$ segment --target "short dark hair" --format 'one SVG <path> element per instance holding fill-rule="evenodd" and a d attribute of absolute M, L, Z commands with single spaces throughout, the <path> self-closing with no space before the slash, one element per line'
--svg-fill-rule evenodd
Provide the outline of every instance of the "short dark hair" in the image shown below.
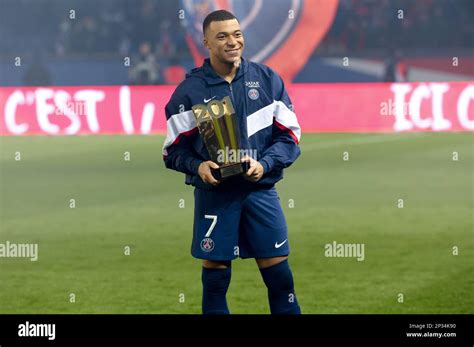
<path fill-rule="evenodd" d="M 238 22 L 238 20 L 231 12 L 224 10 L 217 10 L 213 12 L 212 12 L 205 17 L 203 24 L 203 34 L 205 34 L 205 32 L 212 22 L 217 21 L 222 21 L 236 19 Z"/>

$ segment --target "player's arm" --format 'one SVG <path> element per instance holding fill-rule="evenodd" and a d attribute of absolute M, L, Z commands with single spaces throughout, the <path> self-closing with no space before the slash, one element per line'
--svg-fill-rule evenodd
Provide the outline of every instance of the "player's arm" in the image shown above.
<path fill-rule="evenodd" d="M 163 159 L 166 167 L 186 174 L 195 175 L 199 175 L 204 182 L 210 184 L 214 185 L 218 183 L 212 175 L 210 169 L 219 167 L 210 161 L 204 161 L 193 148 L 193 143 L 199 135 L 194 116 L 189 106 L 185 111 L 186 104 L 184 98 L 180 98 L 175 91 L 170 101 L 165 108 L 165 112 L 167 120 L 167 134 L 163 148 Z"/>
<path fill-rule="evenodd" d="M 276 102 L 275 108 L 274 119 L 272 127 L 272 145 L 264 151 L 259 161 L 263 167 L 265 174 L 275 169 L 282 169 L 288 167 L 297 159 L 300 154 L 299 142 L 301 135 L 301 129 L 298 123 L 296 115 L 293 110 L 293 106 L 286 90 L 283 82 L 277 74 L 273 74 L 273 95 Z"/>

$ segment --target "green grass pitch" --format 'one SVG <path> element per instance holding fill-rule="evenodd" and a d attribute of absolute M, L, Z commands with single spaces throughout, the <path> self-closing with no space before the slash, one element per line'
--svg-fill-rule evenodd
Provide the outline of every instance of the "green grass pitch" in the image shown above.
<path fill-rule="evenodd" d="M 294 273 L 296 291 L 303 313 L 474 313 L 474 133 L 427 133 L 423 134 L 302 134 L 302 154 L 295 164 L 285 171 L 285 177 L 277 186 L 289 227 L 291 248 L 290 263 Z M 39 243 L 39 259 L 35 262 L 22 258 L 0 258 L 0 313 L 200 313 L 201 297 L 200 262 L 190 256 L 193 208 L 193 188 L 184 184 L 184 175 L 164 168 L 161 156 L 164 136 L 79 136 L 75 137 L 1 137 L 1 174 L 0 243 Z M 232 313 L 269 313 L 266 291 L 254 260 L 234 260 L 228 302 Z M 324 245 L 334 241 L 341 243 L 364 243 L 366 259 L 324 257 Z M 131 255 L 124 255 L 125 246 L 130 246 Z M 75 199 L 76 207 L 70 209 L 70 199 Z M 398 199 L 403 199 L 404 207 L 398 209 Z M 349 152 L 349 160 L 343 160 L 344 151 Z M 20 152 L 21 160 L 15 161 L 15 152 Z M 75 294 L 75 303 L 70 302 L 70 293 Z M 123 160 L 128 150 L 131 161 Z M 453 152 L 458 152 L 458 161 L 453 160 Z M 453 247 L 458 247 L 458 255 L 453 255 Z"/>

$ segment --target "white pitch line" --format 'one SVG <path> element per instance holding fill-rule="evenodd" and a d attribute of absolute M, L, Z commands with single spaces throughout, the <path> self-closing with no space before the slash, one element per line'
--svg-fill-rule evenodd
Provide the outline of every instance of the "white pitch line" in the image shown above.
<path fill-rule="evenodd" d="M 423 138 L 429 135 L 425 133 L 410 133 L 410 136 L 405 136 L 409 134 L 405 133 L 404 132 L 403 136 L 399 136 L 403 134 L 384 134 L 376 135 L 365 137 L 353 137 L 340 140 L 318 143 L 320 144 L 313 144 L 306 146 L 302 146 L 302 151 L 310 151 L 314 150 L 332 148 L 339 147 L 345 145 L 361 145 L 395 141 L 406 140 Z M 303 143 L 304 141 L 304 134 L 303 136 Z"/>

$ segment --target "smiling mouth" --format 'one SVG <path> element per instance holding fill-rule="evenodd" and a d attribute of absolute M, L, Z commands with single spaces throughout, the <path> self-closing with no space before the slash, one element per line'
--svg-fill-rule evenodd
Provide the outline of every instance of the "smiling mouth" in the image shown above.
<path fill-rule="evenodd" d="M 225 50 L 226 53 L 234 53 L 239 51 L 241 49 L 239 48 L 235 49 L 229 50 Z"/>

